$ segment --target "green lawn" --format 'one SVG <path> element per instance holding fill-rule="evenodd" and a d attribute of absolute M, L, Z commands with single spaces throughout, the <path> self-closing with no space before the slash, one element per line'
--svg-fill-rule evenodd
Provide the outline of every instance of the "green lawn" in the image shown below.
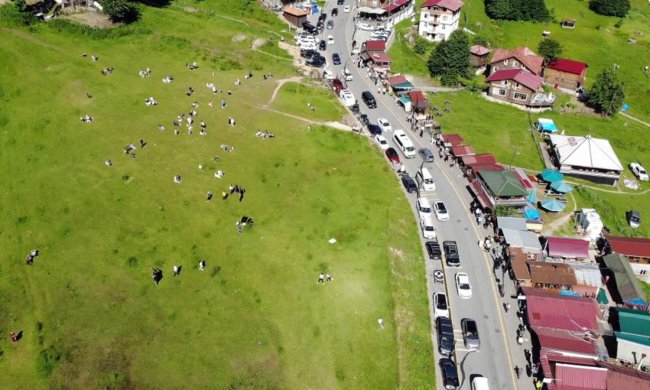
<path fill-rule="evenodd" d="M 535 51 L 542 38 L 542 31 L 551 31 L 551 37 L 559 41 L 564 49 L 562 56 L 588 63 L 587 88 L 595 79 L 597 74 L 606 68 L 618 63 L 621 80 L 625 81 L 626 101 L 631 107 L 629 113 L 647 121 L 650 117 L 650 108 L 647 104 L 647 100 L 650 95 L 650 74 L 643 73 L 643 68 L 647 65 L 650 52 L 650 13 L 646 0 L 631 0 L 632 9 L 619 28 L 614 26 L 620 19 L 596 14 L 588 9 L 588 1 L 546 0 L 547 7 L 553 12 L 557 21 L 545 24 L 526 22 L 493 21 L 488 18 L 484 9 L 484 0 L 467 0 L 463 8 L 461 22 L 479 36 L 487 39 L 493 47 L 515 48 L 526 45 Z M 562 29 L 558 22 L 565 18 L 576 18 L 576 28 L 572 30 Z M 638 42 L 633 45 L 626 42 L 631 37 Z"/>
<path fill-rule="evenodd" d="M 248 10 L 239 0 L 175 3 L 167 9 L 143 8 L 142 21 L 107 38 L 56 31 L 53 25 L 37 25 L 27 29 L 0 26 L 0 156 L 2 183 L 0 237 L 0 382 L 8 388 L 358 388 L 434 388 L 434 363 L 423 261 L 417 229 L 397 181 L 379 152 L 362 137 L 318 126 L 308 135 L 303 121 L 260 108 L 268 102 L 278 79 L 295 75 L 284 54 L 267 45 L 262 53 L 249 50 L 254 39 L 285 29 L 274 16 Z M 278 94 L 273 109 L 320 120 L 337 120 L 341 113 L 337 101 L 320 90 L 288 83 Z M 192 101 L 200 102 L 198 119 L 208 122 L 208 135 L 173 134 L 172 120 L 179 114 L 190 112 Z M 243 202 L 219 197 L 229 184 L 240 184 L 248 189 Z M 234 221 L 247 214 L 256 220 L 255 228 L 238 235 Z M 143 139 L 149 144 L 132 159 L 123 154 L 122 147 Z M 151 281 L 151 267 L 162 267 L 166 275 L 157 288 Z M 332 272 L 335 281 L 320 287 L 316 281 L 319 272 Z M 42 252 L 32 267 L 25 265 L 25 256 L 34 247 Z M 204 85 L 209 81 L 234 94 L 213 95 Z M 256 129 L 272 130 L 277 138 L 270 140 L 255 138 Z M 23 330 L 24 338 L 12 344 L 7 333 Z M 317 104 L 317 112 L 304 111 L 306 96 Z M 141 79 L 137 72 L 149 66 L 153 71 L 151 78 Z M 95 52 L 101 59 L 95 64 L 80 54 Z M 144 98 L 154 96 L 160 105 L 146 108 Z M 92 124 L 80 123 L 79 117 L 88 113 L 95 117 Z M 181 277 L 172 277 L 172 265 L 183 265 Z M 168 74 L 175 76 L 174 84 L 164 85 L 160 79 Z M 198 61 L 200 69 L 188 72 L 185 63 Z M 220 150 L 221 143 L 236 146 L 231 154 Z M 198 271 L 198 259 L 207 259 L 207 271 Z M 115 67 L 113 75 L 101 76 L 100 68 Z M 238 121 L 233 129 L 225 124 L 230 115 Z M 186 4 L 203 11 L 195 14 L 184 11 Z M 188 85 L 197 90 L 191 98 L 184 95 Z M 212 174 L 219 168 L 226 173 L 221 181 Z M 183 184 L 173 184 L 173 175 L 183 175 Z M 212 203 L 204 200 L 208 190 L 216 194 Z M 227 109 L 217 107 L 221 97 L 228 101 Z M 385 319 L 386 329 L 376 326 L 379 316 Z M 264 81 L 261 75 L 271 71 L 275 78 Z M 243 80 L 249 70 L 256 74 L 252 80 Z M 104 159 L 112 159 L 113 167 L 104 166 Z M 244 18 L 244 24 L 224 17 Z"/>
<path fill-rule="evenodd" d="M 396 25 L 394 32 L 395 36 L 389 49 L 388 53 L 392 60 L 391 69 L 393 73 L 399 73 L 425 77 L 429 76 L 429 72 L 427 64 L 427 56 L 419 56 L 409 47 L 407 34 L 411 29 L 412 24 L 410 20 L 404 20 Z"/>

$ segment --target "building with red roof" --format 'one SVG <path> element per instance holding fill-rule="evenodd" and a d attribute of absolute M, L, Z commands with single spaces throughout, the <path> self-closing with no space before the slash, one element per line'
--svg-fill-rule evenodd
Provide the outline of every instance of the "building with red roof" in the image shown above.
<path fill-rule="evenodd" d="M 448 147 L 455 146 L 463 144 L 463 137 L 458 134 L 445 134 L 441 136 L 445 146 Z"/>
<path fill-rule="evenodd" d="M 563 88 L 575 91 L 579 87 L 584 84 L 585 81 L 588 64 L 581 62 L 568 59 L 559 58 L 548 63 L 544 71 L 544 81 L 556 88 Z"/>
<path fill-rule="evenodd" d="M 362 44 L 362 51 L 368 51 L 372 52 L 375 51 L 384 52 L 386 48 L 385 41 L 379 40 L 368 40 Z"/>
<path fill-rule="evenodd" d="M 581 297 L 569 297 L 561 295 L 549 293 L 548 291 L 534 288 L 522 287 L 522 291 L 526 297 L 528 322 L 531 328 L 536 331 L 545 328 L 568 331 L 567 332 L 580 338 L 585 337 L 586 332 L 597 335 L 599 334 L 598 320 L 600 317 L 600 312 L 597 304 L 594 299 Z"/>
<path fill-rule="evenodd" d="M 479 45 L 472 45 L 470 48 L 470 64 L 475 67 L 479 67 L 486 66 L 489 61 L 489 55 L 491 50 L 486 47 Z"/>
<path fill-rule="evenodd" d="M 452 33 L 458 28 L 461 9 L 464 3 L 459 0 L 426 0 L 421 6 L 419 27 L 418 28 L 418 34 L 428 40 L 437 42 L 447 40 Z"/>
<path fill-rule="evenodd" d="M 496 164 L 497 162 L 495 158 L 492 154 L 488 153 L 481 154 L 466 155 L 461 158 L 461 162 L 463 166 L 470 167 L 479 164 Z"/>
<path fill-rule="evenodd" d="M 545 247 L 548 256 L 553 258 L 572 259 L 578 259 L 582 260 L 589 259 L 589 248 L 590 242 L 585 240 L 572 238 L 556 237 L 547 237 Z"/>
<path fill-rule="evenodd" d="M 541 75 L 542 73 L 543 57 L 539 56 L 527 47 L 521 47 L 514 50 L 510 50 L 501 48 L 496 49 L 490 61 L 490 75 L 500 70 L 509 69 L 524 69 L 536 75 Z"/>
<path fill-rule="evenodd" d="M 488 95 L 495 99 L 514 104 L 530 107 L 550 107 L 554 102 L 555 98 L 553 94 L 546 95 L 541 87 L 545 79 L 524 69 L 512 68 L 514 69 L 507 69 L 499 70 L 491 74 L 485 81 L 489 86 Z"/>
<path fill-rule="evenodd" d="M 646 282 L 650 282 L 650 239 L 646 238 L 624 237 L 611 236 L 607 235 L 605 245 L 605 253 L 612 252 L 625 256 L 629 262 L 630 267 L 636 277 Z"/>
<path fill-rule="evenodd" d="M 308 11 L 289 7 L 283 9 L 283 18 L 293 25 L 302 29 L 303 23 L 307 22 Z"/>

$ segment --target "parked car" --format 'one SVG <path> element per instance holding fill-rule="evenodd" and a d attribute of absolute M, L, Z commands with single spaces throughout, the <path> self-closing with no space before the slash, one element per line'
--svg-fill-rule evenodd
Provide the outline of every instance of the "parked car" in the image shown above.
<path fill-rule="evenodd" d="M 448 211 L 443 201 L 436 201 L 433 206 L 436 217 L 439 221 L 447 221 L 450 219 Z"/>
<path fill-rule="evenodd" d="M 327 18 L 327 14 L 325 13 L 321 13 L 319 16 L 318 20 L 322 22 L 324 22 Z"/>
<path fill-rule="evenodd" d="M 337 5 L 343 5 L 345 1 L 346 0 L 337 0 Z"/>
<path fill-rule="evenodd" d="M 456 275 L 456 285 L 458 294 L 461 299 L 470 299 L 472 296 L 472 288 L 470 283 L 468 274 L 463 272 L 457 272 Z"/>
<path fill-rule="evenodd" d="M 332 20 L 328 20 L 326 24 L 327 29 L 333 29 L 334 27 L 334 21 Z"/>
<path fill-rule="evenodd" d="M 452 390 L 456 389 L 459 385 L 459 380 L 457 368 L 455 363 L 449 358 L 441 358 L 439 363 L 443 377 L 443 384 L 446 390 Z"/>
<path fill-rule="evenodd" d="M 332 81 L 332 86 L 337 93 L 337 95 L 339 91 L 345 90 L 345 87 L 341 80 L 337 78 L 334 78 Z"/>
<path fill-rule="evenodd" d="M 436 241 L 426 241 L 425 245 L 429 258 L 433 260 L 440 260 L 442 255 L 440 244 Z"/>
<path fill-rule="evenodd" d="M 438 347 L 439 351 L 442 355 L 449 356 L 454 352 L 455 346 L 454 334 L 453 330 L 453 326 L 450 318 L 441 316 L 441 317 L 436 318 L 436 330 L 438 343 Z"/>
<path fill-rule="evenodd" d="M 445 317 L 449 318 L 449 312 L 446 294 L 441 292 L 433 293 L 433 298 L 434 318 Z"/>
<path fill-rule="evenodd" d="M 374 137 L 375 140 L 379 146 L 381 150 L 387 150 L 389 147 L 389 145 L 386 139 L 383 135 L 379 134 L 376 134 Z"/>
<path fill-rule="evenodd" d="M 381 127 L 383 132 L 390 132 L 392 129 L 390 122 L 386 119 L 381 117 L 377 119 L 378 125 Z"/>
<path fill-rule="evenodd" d="M 408 175 L 407 176 L 406 174 L 401 176 L 401 180 L 404 186 L 408 193 L 418 192 L 417 191 L 417 185 L 414 179 Z"/>
<path fill-rule="evenodd" d="M 317 67 L 321 67 L 325 65 L 326 61 L 326 59 L 318 54 L 306 59 L 305 63 L 310 66 Z"/>
<path fill-rule="evenodd" d="M 480 375 L 472 375 L 471 380 L 471 389 L 474 390 L 489 390 L 489 383 L 488 379 Z"/>
<path fill-rule="evenodd" d="M 423 217 L 425 218 L 420 218 L 420 224 L 422 232 L 424 238 L 427 239 L 431 240 L 436 239 L 436 232 L 431 219 L 430 217 Z"/>
<path fill-rule="evenodd" d="M 320 40 L 319 45 L 319 50 L 324 51 L 326 50 L 327 44 L 325 40 Z"/>
<path fill-rule="evenodd" d="M 465 347 L 469 350 L 480 350 L 480 340 L 477 326 L 476 322 L 472 319 L 468 318 L 461 319 L 461 326 Z"/>
<path fill-rule="evenodd" d="M 366 31 L 372 31 L 374 28 L 370 24 L 366 23 L 358 23 L 357 26 L 358 29 Z"/>
<path fill-rule="evenodd" d="M 418 150 L 418 152 L 424 162 L 433 162 L 434 160 L 434 155 L 430 148 L 422 148 Z"/>
<path fill-rule="evenodd" d="M 445 253 L 446 263 L 449 266 L 456 267 L 460 267 L 460 260 L 457 245 L 455 241 L 443 241 L 443 248 Z"/>
<path fill-rule="evenodd" d="M 341 59 L 338 53 L 333 53 L 332 56 L 332 60 L 334 65 L 340 65 L 341 63 Z"/>
<path fill-rule="evenodd" d="M 345 89 L 341 91 L 340 90 L 339 97 L 344 105 L 344 106 L 349 107 L 355 104 L 356 100 L 353 94 L 350 90 L 346 89 Z"/>
<path fill-rule="evenodd" d="M 334 17 L 336 17 L 338 14 L 338 8 L 333 8 L 331 12 L 331 16 Z"/>
<path fill-rule="evenodd" d="M 343 10 L 345 13 L 349 13 L 351 10 L 351 6 L 347 5 L 348 6 L 345 6 Z"/>
<path fill-rule="evenodd" d="M 395 163 L 399 164 L 400 163 L 400 159 L 398 154 L 396 150 L 394 148 L 390 147 L 384 152 L 391 163 Z"/>
<path fill-rule="evenodd" d="M 327 37 L 327 41 L 328 45 L 333 45 L 335 43 L 334 38 L 332 35 L 328 35 Z"/>
<path fill-rule="evenodd" d="M 430 203 L 428 199 L 419 196 L 416 202 L 416 206 L 420 218 L 425 217 L 429 217 L 429 219 L 432 215 L 432 209 Z"/>
<path fill-rule="evenodd" d="M 365 114 L 360 114 L 358 118 L 360 122 L 364 125 L 368 126 L 370 124 L 368 116 Z"/>
<path fill-rule="evenodd" d="M 629 224 L 633 229 L 637 229 L 640 225 L 641 221 L 640 212 L 636 210 L 630 210 L 626 213 L 627 215 L 627 219 Z"/>
<path fill-rule="evenodd" d="M 638 179 L 642 181 L 649 181 L 649 177 L 647 171 L 638 163 L 634 162 L 629 165 L 629 166 L 631 170 Z"/>
<path fill-rule="evenodd" d="M 313 50 L 309 49 L 301 49 L 300 52 L 300 56 L 303 58 L 310 58 L 314 56 L 317 52 Z M 320 57 L 320 54 L 319 55 Z"/>
<path fill-rule="evenodd" d="M 372 135 L 380 135 L 382 134 L 381 130 L 378 126 L 374 124 L 368 123 L 367 126 L 368 132 Z M 366 117 L 367 119 L 367 114 Z M 364 113 L 363 115 L 365 115 Z"/>
<path fill-rule="evenodd" d="M 334 80 L 335 78 L 334 74 L 331 70 L 327 69 L 326 68 L 323 72 L 323 78 L 327 80 Z"/>

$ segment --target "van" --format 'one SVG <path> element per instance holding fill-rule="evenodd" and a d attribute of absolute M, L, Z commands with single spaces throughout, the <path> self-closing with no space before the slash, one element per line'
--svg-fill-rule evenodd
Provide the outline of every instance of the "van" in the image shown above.
<path fill-rule="evenodd" d="M 365 92 L 362 92 L 362 98 L 365 103 L 368 107 L 368 108 L 373 109 L 377 107 L 377 103 L 374 97 L 371 92 L 367 91 L 363 91 Z"/>
<path fill-rule="evenodd" d="M 412 142 L 403 130 L 397 129 L 394 133 L 394 140 L 406 158 L 414 158 L 416 155 L 416 151 L 414 146 Z"/>
<path fill-rule="evenodd" d="M 344 67 L 341 71 L 341 74 L 344 80 L 347 81 L 352 81 L 353 79 L 352 73 L 346 68 L 348 67 Z"/>
<path fill-rule="evenodd" d="M 418 184 L 420 189 L 424 191 L 436 191 L 436 185 L 428 168 L 422 167 L 416 174 L 416 180 Z"/>
<path fill-rule="evenodd" d="M 482 376 L 481 376 L 476 375 L 472 380 L 471 384 L 472 390 L 489 390 L 489 384 L 488 379 Z"/>

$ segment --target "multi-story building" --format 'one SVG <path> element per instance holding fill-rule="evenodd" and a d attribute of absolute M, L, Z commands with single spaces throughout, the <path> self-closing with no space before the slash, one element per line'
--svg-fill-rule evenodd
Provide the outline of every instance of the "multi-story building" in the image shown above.
<path fill-rule="evenodd" d="M 458 0 L 427 0 L 421 5 L 420 19 L 418 33 L 421 36 L 431 41 L 440 41 L 447 40 L 453 31 L 457 30 L 459 25 L 460 10 L 464 3 Z"/>

